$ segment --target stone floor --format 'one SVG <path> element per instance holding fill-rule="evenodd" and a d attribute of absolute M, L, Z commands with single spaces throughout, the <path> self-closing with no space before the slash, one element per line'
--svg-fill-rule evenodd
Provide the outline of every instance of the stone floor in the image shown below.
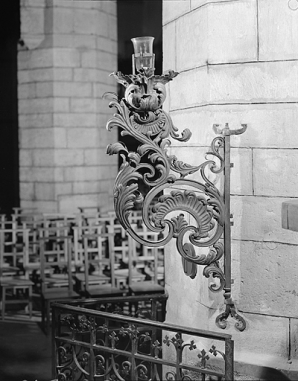
<path fill-rule="evenodd" d="M 46 336 L 40 328 L 39 323 L 35 322 L 13 321 L 0 321 L 0 381 L 50 381 L 51 379 L 51 335 Z"/>

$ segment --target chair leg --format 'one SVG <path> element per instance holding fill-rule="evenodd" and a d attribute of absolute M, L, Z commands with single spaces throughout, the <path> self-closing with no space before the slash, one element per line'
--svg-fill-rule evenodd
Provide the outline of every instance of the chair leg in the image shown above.
<path fill-rule="evenodd" d="M 50 301 L 47 301 L 46 304 L 46 334 L 48 335 L 50 331 L 51 315 L 50 305 Z"/>
<path fill-rule="evenodd" d="M 32 286 L 30 285 L 28 289 L 28 297 L 29 301 L 28 305 L 29 311 L 29 317 L 31 320 L 32 316 Z"/>
<path fill-rule="evenodd" d="M 5 314 L 6 300 L 6 290 L 7 290 L 6 286 L 3 286 L 2 289 L 2 320 L 6 319 L 5 318 Z"/>
<path fill-rule="evenodd" d="M 46 308 L 46 302 L 42 297 L 41 303 L 42 321 L 42 325 L 44 331 L 45 329 L 45 320 L 46 310 L 45 312 Z"/>

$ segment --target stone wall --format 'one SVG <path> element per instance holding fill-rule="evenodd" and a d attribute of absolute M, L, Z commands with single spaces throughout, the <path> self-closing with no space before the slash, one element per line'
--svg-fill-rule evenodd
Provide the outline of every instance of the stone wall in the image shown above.
<path fill-rule="evenodd" d="M 108 107 L 108 101 L 100 99 L 106 91 L 116 92 L 116 83 L 108 74 L 117 69 L 117 28 L 116 1 L 86 1 L 46 0 L 21 0 L 21 43 L 18 56 L 19 106 L 20 190 L 21 207 L 35 207 L 41 211 L 54 212 L 76 212 L 78 206 L 102 206 L 112 209 L 112 185 L 117 172 L 117 157 L 107 157 L 105 152 L 107 144 L 117 140 L 117 131 L 110 133 L 105 130 L 105 124 L 111 112 Z"/>
<path fill-rule="evenodd" d="M 181 73 L 169 84 L 167 107 L 176 126 L 181 130 L 187 127 L 194 133 L 191 141 L 183 145 L 173 142 L 172 153 L 191 164 L 199 163 L 214 136 L 212 125 L 229 123 L 231 128 L 239 128 L 241 123 L 249 124 L 247 130 L 243 135 L 231 137 L 231 154 L 233 162 L 231 192 L 231 211 L 234 216 L 234 226 L 232 230 L 232 255 L 233 299 L 247 322 L 247 329 L 240 334 L 235 328 L 233 319 L 229 319 L 227 332 L 232 334 L 235 341 L 236 359 L 272 367 L 291 368 L 297 356 L 298 234 L 281 228 L 281 204 L 288 198 L 298 198 L 298 178 L 297 174 L 298 142 L 297 128 L 298 116 L 298 64 L 298 13 L 290 9 L 287 0 L 183 0 L 179 1 L 163 0 L 163 12 L 164 70 L 173 69 Z M 183 275 L 179 256 L 171 245 L 166 252 L 166 285 L 169 295 L 167 320 L 171 322 L 203 328 L 219 330 L 215 325 L 215 318 L 224 308 L 222 296 L 212 294 L 208 289 L 208 280 L 204 278 L 192 280 Z"/>

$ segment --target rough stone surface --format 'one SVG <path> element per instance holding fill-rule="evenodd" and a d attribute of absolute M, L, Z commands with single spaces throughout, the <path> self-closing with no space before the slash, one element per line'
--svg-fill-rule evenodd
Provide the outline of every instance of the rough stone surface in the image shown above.
<path fill-rule="evenodd" d="M 232 296 L 241 314 L 247 319 L 247 329 L 241 333 L 234 329 L 234 321 L 231 317 L 226 331 L 234 336 L 236 359 L 245 363 L 284 369 L 286 375 L 294 369 L 297 356 L 296 319 L 297 250 L 298 238 L 297 232 L 282 229 L 281 204 L 291 198 L 296 201 L 298 197 L 297 170 L 297 89 L 298 74 L 296 62 L 297 54 L 297 13 L 288 7 L 292 1 L 248 0 L 231 1 L 221 0 L 190 0 L 190 10 L 167 10 L 164 6 L 164 24 L 165 68 L 175 67 L 181 74 L 167 85 L 168 98 L 165 108 L 170 111 L 175 125 L 181 130 L 189 127 L 193 133 L 191 140 L 183 144 L 173 141 L 170 153 L 191 164 L 200 163 L 205 150 L 215 136 L 211 125 L 228 123 L 233 130 L 247 123 L 247 130 L 244 134 L 231 137 L 231 158 L 235 165 L 231 172 L 231 211 L 234 215 L 232 231 Z M 224 308 L 223 298 L 211 299 L 204 279 L 191 281 L 184 276 L 179 259 L 175 255 L 175 247 L 171 244 L 166 249 L 166 284 L 169 295 L 169 308 L 167 318 L 171 322 L 202 328 L 218 330 L 214 323 L 216 317 Z"/>
<path fill-rule="evenodd" d="M 176 23 L 172 22 L 163 27 L 163 71 L 170 70 L 177 70 L 176 67 Z"/>
<path fill-rule="evenodd" d="M 259 60 L 283 60 L 298 59 L 298 32 L 297 13 L 295 10 L 291 10 L 290 7 L 294 8 L 297 7 L 296 1 L 291 0 L 286 2 L 280 1 L 260 0 L 259 5 Z"/>
<path fill-rule="evenodd" d="M 296 63 L 289 61 L 280 62 L 256 63 L 226 65 L 209 65 L 208 68 L 204 67 L 181 73 L 174 81 L 170 83 L 171 93 L 171 110 L 180 109 L 211 104 L 217 104 L 240 103 L 240 104 L 281 102 L 285 103 L 292 102 L 297 102 L 296 82 L 298 81 L 298 69 Z M 193 83 L 200 83 L 200 86 L 194 91 Z"/>
<path fill-rule="evenodd" d="M 215 136 L 212 126 L 219 123 L 223 127 L 225 123 L 229 123 L 231 129 L 241 128 L 241 124 L 247 124 L 247 129 L 245 133 L 241 135 L 231 137 L 231 143 L 232 147 L 283 148 L 296 148 L 298 145 L 298 137 L 296 133 L 298 114 L 298 109 L 296 104 L 267 104 L 245 105 L 234 105 L 236 104 L 224 105 L 208 106 L 201 108 L 195 108 L 171 112 L 171 116 L 175 125 L 181 132 L 184 128 L 188 128 L 192 131 L 192 136 L 187 145 L 209 145 L 212 140 Z M 172 145 L 180 145 L 179 142 L 173 141 Z"/>
<path fill-rule="evenodd" d="M 208 6 L 196 9 L 176 21 L 177 57 L 177 70 L 180 71 L 214 63 L 254 61 L 257 57 L 257 17 L 256 2 L 248 0 L 241 0 L 224 4 L 214 2 Z"/>
<path fill-rule="evenodd" d="M 110 141 L 116 141 L 116 131 L 105 135 L 97 127 L 103 128 L 111 113 L 108 107 L 108 102 L 97 101 L 105 91 L 115 91 L 116 85 L 108 75 L 111 71 L 116 70 L 117 62 L 116 54 L 117 50 L 116 1 L 110 1 L 105 5 L 101 2 L 87 2 L 43 1 L 23 0 L 21 4 L 22 34 L 27 49 L 20 50 L 18 56 L 20 143 L 20 154 L 21 204 L 29 205 L 28 195 L 32 196 L 31 202 L 40 208 L 45 201 L 45 208 L 53 207 L 54 211 L 59 211 L 59 206 L 70 205 L 66 199 L 72 200 L 72 193 L 78 190 L 73 188 L 76 181 L 106 182 L 115 178 L 117 170 L 116 157 L 111 160 L 113 164 L 108 173 L 105 166 L 101 172 L 100 166 L 107 163 L 102 145 Z M 29 189 L 21 184 L 28 181 L 31 185 L 34 181 L 50 184 L 51 193 L 42 194 L 43 185 Z M 90 149 L 99 150 L 105 159 L 87 160 L 86 150 Z M 103 193 L 106 204 L 112 206 L 105 189 L 99 185 L 98 190 Z M 96 190 L 85 187 L 82 196 L 86 197 Z M 59 195 L 65 197 L 60 202 Z M 23 189 L 26 194 L 22 195 Z"/>
<path fill-rule="evenodd" d="M 241 292 L 239 306 L 240 310 L 268 315 L 283 316 L 297 316 L 297 276 L 297 245 L 282 244 L 274 242 L 260 242 L 242 241 L 240 248 L 241 288 Z"/>
<path fill-rule="evenodd" d="M 232 238 L 239 240 L 244 240 L 264 242 L 273 242 L 298 245 L 298 234 L 292 231 L 286 230 L 282 228 L 281 208 L 286 199 L 281 198 L 277 201 L 274 197 L 236 196 L 232 196 L 231 201 L 231 211 L 233 215 L 234 225 L 232 228 Z"/>
<path fill-rule="evenodd" d="M 286 149 L 255 149 L 253 154 L 254 166 L 254 185 L 255 195 L 261 196 L 298 197 L 298 168 L 296 164 L 298 159 L 298 151 L 294 149 L 284 150 Z"/>
<path fill-rule="evenodd" d="M 186 13 L 190 10 L 190 0 L 167 0 L 163 1 L 163 25 L 164 25 L 173 20 Z"/>

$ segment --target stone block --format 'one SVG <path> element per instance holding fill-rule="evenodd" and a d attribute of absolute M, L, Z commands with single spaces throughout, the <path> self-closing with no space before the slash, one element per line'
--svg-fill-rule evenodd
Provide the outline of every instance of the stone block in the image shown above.
<path fill-rule="evenodd" d="M 47 7 L 52 8 L 54 8 L 59 7 L 57 8 L 64 7 L 69 8 L 73 7 L 73 2 L 69 2 L 64 0 L 47 0 Z M 79 1 L 75 3 L 81 3 L 81 1 Z M 35 0 L 31 0 L 33 1 Z"/>
<path fill-rule="evenodd" d="M 68 149 L 56 149 L 55 152 L 55 165 L 60 166 L 79 166 L 84 164 L 84 155 L 83 150 L 74 149 L 76 150 Z"/>
<path fill-rule="evenodd" d="M 40 99 L 23 99 L 19 100 L 18 105 L 19 115 L 25 114 L 47 114 L 52 112 L 53 110 L 53 106 L 52 99 L 46 98 L 42 98 Z"/>
<path fill-rule="evenodd" d="M 170 70 L 176 70 L 176 26 L 175 22 L 171 22 L 163 27 L 163 71 Z"/>
<path fill-rule="evenodd" d="M 244 312 L 257 313 L 264 315 L 270 315 L 288 317 L 297 316 L 298 309 L 297 298 L 298 265 L 297 258 L 297 245 L 282 244 L 274 242 L 260 242 L 242 241 L 240 244 L 240 261 L 241 291 L 239 299 L 239 309 Z"/>
<path fill-rule="evenodd" d="M 110 100 L 106 99 L 102 99 L 103 95 L 107 92 L 115 92 L 116 90 L 116 84 L 96 83 L 92 86 L 94 86 L 94 94 L 98 101 L 97 104 L 98 109 L 102 110 L 103 113 L 109 114 L 111 109 L 110 109 L 108 105 Z"/>
<path fill-rule="evenodd" d="M 21 0 L 20 5 L 25 8 L 28 7 L 39 7 L 44 8 L 45 6 L 45 0 L 41 1 L 39 0 Z M 49 0 L 52 1 L 54 0 Z"/>
<path fill-rule="evenodd" d="M 164 25 L 190 11 L 190 0 L 166 0 L 164 1 L 163 2 L 163 12 L 162 10 L 163 20 L 162 19 L 163 25 Z"/>
<path fill-rule="evenodd" d="M 52 113 L 45 113 L 41 114 L 25 114 L 23 115 L 19 114 L 19 125 L 20 129 L 31 128 L 45 128 L 52 127 L 53 123 L 52 122 Z"/>
<path fill-rule="evenodd" d="M 117 69 L 117 55 L 105 52 L 101 51 L 103 52 L 98 52 L 97 57 L 97 67 L 102 69 L 104 70 L 108 70 L 111 72 L 116 71 Z"/>
<path fill-rule="evenodd" d="M 98 167 L 94 166 L 77 166 L 75 167 L 68 167 L 64 168 L 64 173 L 65 181 L 79 182 L 86 181 L 93 181 L 98 180 L 99 177 L 98 172 Z"/>
<path fill-rule="evenodd" d="M 29 129 L 24 129 L 20 131 L 20 147 L 23 148 L 29 148 L 33 149 L 38 148 L 54 148 L 54 135 L 52 130 L 48 129 L 40 128 L 42 129 L 36 128 L 27 128 Z"/>
<path fill-rule="evenodd" d="M 66 148 L 68 143 L 67 140 L 67 133 L 68 129 L 66 128 L 55 128 L 54 131 L 54 135 L 55 147 L 56 149 L 61 148 Z"/>
<path fill-rule="evenodd" d="M 51 82 L 39 82 L 35 84 L 36 90 L 36 97 L 39 98 L 53 97 L 53 83 Z"/>
<path fill-rule="evenodd" d="M 298 234 L 292 231 L 282 229 L 281 209 L 283 204 L 285 203 L 285 199 L 268 197 L 244 196 L 232 196 L 231 201 L 231 212 L 233 215 L 234 226 L 232 228 L 232 238 L 238 240 L 266 242 L 276 242 L 293 245 L 298 245 Z"/>
<path fill-rule="evenodd" d="M 59 48 L 76 48 L 75 44 L 74 43 L 74 34 L 52 34 L 51 37 L 52 42 L 51 45 L 54 49 Z"/>
<path fill-rule="evenodd" d="M 96 35 L 104 37 L 109 37 L 109 21 L 107 16 L 105 13 L 99 12 L 96 26 Z"/>
<path fill-rule="evenodd" d="M 49 82 L 54 80 L 57 81 L 71 81 L 72 79 L 72 69 L 70 68 L 47 68 L 45 69 L 22 70 L 18 72 L 18 80 L 19 84 L 31 82 Z"/>
<path fill-rule="evenodd" d="M 75 9 L 74 7 L 73 16 L 73 29 L 75 33 L 82 34 L 96 34 L 97 25 L 98 23 L 98 12 L 95 11 L 91 9 Z"/>
<path fill-rule="evenodd" d="M 95 99 L 91 98 L 74 98 L 70 99 L 70 109 L 72 112 L 79 113 L 95 113 L 96 111 L 96 103 Z"/>
<path fill-rule="evenodd" d="M 29 182 L 21 182 L 20 185 L 20 195 L 22 200 L 31 200 L 35 199 L 35 189 L 34 185 L 36 184 Z"/>
<path fill-rule="evenodd" d="M 54 97 L 53 100 L 54 115 L 56 115 L 56 113 L 69 113 L 70 111 L 70 100 L 69 98 L 61 97 Z"/>
<path fill-rule="evenodd" d="M 100 190 L 99 185 L 99 181 L 87 181 L 81 182 L 77 181 L 73 183 L 73 193 L 76 194 L 83 194 L 98 193 Z"/>
<path fill-rule="evenodd" d="M 92 50 L 96 49 L 97 40 L 97 36 L 93 35 L 85 35 L 87 34 L 82 35 L 76 34 L 74 34 L 70 37 L 72 37 L 72 46 L 77 49 L 83 50 L 88 49 L 92 49 Z"/>
<path fill-rule="evenodd" d="M 54 82 L 53 85 L 54 96 L 57 97 L 90 97 L 92 94 L 92 87 L 91 83 L 75 82 Z"/>
<path fill-rule="evenodd" d="M 27 70 L 27 69 L 31 69 L 30 66 L 30 62 L 31 52 L 28 50 L 20 50 L 19 49 L 17 58 L 18 60 L 18 71 Z"/>
<path fill-rule="evenodd" d="M 277 1 L 273 2 L 269 0 L 261 0 L 258 5 L 259 29 L 259 59 L 264 61 L 273 60 L 293 60 L 298 58 L 298 33 L 297 12 L 290 9 L 290 2 Z M 295 4 L 297 1 L 291 1 Z"/>
<path fill-rule="evenodd" d="M 91 113 L 78 113 L 80 112 L 74 113 L 60 113 L 54 114 L 53 119 L 53 126 L 58 127 L 78 127 L 82 128 L 87 127 L 93 128 L 96 124 L 96 115 Z"/>
<path fill-rule="evenodd" d="M 98 167 L 98 177 L 100 180 L 115 179 L 116 176 L 115 176 L 118 172 L 118 166 L 111 163 L 110 165 L 102 166 Z"/>
<path fill-rule="evenodd" d="M 20 149 L 19 154 L 19 162 L 21 167 L 28 166 L 28 167 L 32 166 L 33 162 L 32 155 L 32 150 L 28 149 Z"/>
<path fill-rule="evenodd" d="M 105 37 L 99 36 L 96 37 L 97 41 L 97 48 L 100 50 L 115 54 L 117 54 L 117 50 L 118 50 L 116 41 L 113 41 Z"/>
<path fill-rule="evenodd" d="M 77 49 L 67 48 L 57 48 L 51 51 L 52 55 L 52 61 L 54 62 L 54 66 L 71 68 L 80 66 L 80 53 Z"/>
<path fill-rule="evenodd" d="M 290 321 L 290 352 L 290 359 L 298 359 L 298 319 L 296 318 L 291 318 Z"/>
<path fill-rule="evenodd" d="M 100 205 L 99 201 L 100 197 L 100 195 L 96 194 L 93 195 L 89 194 L 87 195 L 62 195 L 58 197 L 58 209 L 60 213 L 76 213 L 78 212 L 78 208 L 83 206 L 86 207 L 96 207 Z"/>
<path fill-rule="evenodd" d="M 55 200 L 55 184 L 53 183 L 43 183 L 37 182 L 35 185 L 35 194 L 37 199 L 40 200 L 45 200 L 49 201 L 51 200 Z"/>
<path fill-rule="evenodd" d="M 286 201 L 282 203 L 282 228 L 298 232 L 298 200 L 289 200 L 291 201 Z M 297 237 L 298 239 L 298 234 Z"/>
<path fill-rule="evenodd" d="M 257 60 L 257 18 L 256 3 L 249 0 L 241 0 L 236 2 L 222 3 L 213 3 L 206 7 L 199 8 L 178 19 L 177 24 L 176 44 L 177 46 L 177 71 L 190 69 L 205 65 L 209 63 L 243 62 Z"/>
<path fill-rule="evenodd" d="M 34 6 L 27 7 L 29 6 L 23 6 L 22 5 L 20 14 L 21 16 L 21 24 L 20 22 L 22 34 L 31 34 L 35 35 L 40 34 L 41 36 L 44 32 L 45 21 L 44 16 L 44 8 L 42 7 Z"/>
<path fill-rule="evenodd" d="M 74 12 L 72 8 L 73 7 L 65 8 L 59 7 L 55 7 L 53 11 L 52 12 L 52 21 L 49 26 L 50 28 L 45 32 L 56 34 L 69 34 L 74 32 Z"/>
<path fill-rule="evenodd" d="M 109 15 L 108 18 L 108 34 L 109 38 L 113 41 L 117 41 L 117 17 L 113 15 Z"/>
<path fill-rule="evenodd" d="M 243 148 L 239 149 L 235 148 L 231 148 L 231 163 L 233 163 L 233 167 L 230 174 L 231 178 L 231 194 L 246 195 L 253 195 L 252 167 L 253 163 L 252 158 L 252 150 Z"/>
<path fill-rule="evenodd" d="M 103 12 L 111 14 L 115 16 L 117 15 L 117 1 L 113 0 L 109 0 L 111 1 L 106 1 L 100 2 L 100 8 Z"/>
<path fill-rule="evenodd" d="M 193 9 L 204 6 L 208 5 L 210 3 L 214 3 L 214 0 L 191 0 L 191 9 Z M 231 0 L 216 0 L 216 3 L 223 2 L 228 2 Z"/>
<path fill-rule="evenodd" d="M 73 183 L 69 182 L 65 182 L 61 183 L 57 182 L 55 184 L 55 192 L 56 198 L 60 196 L 61 195 L 71 194 L 73 190 Z"/>
<path fill-rule="evenodd" d="M 38 167 L 53 167 L 55 164 L 55 150 L 53 149 L 34 149 L 32 156 L 33 156 L 33 166 Z"/>
<path fill-rule="evenodd" d="M 67 131 L 67 135 L 68 147 L 71 148 L 94 148 L 98 147 L 99 144 L 98 139 L 97 129 L 95 128 L 72 128 Z"/>
<path fill-rule="evenodd" d="M 250 364 L 258 364 L 265 368 L 265 367 L 274 368 L 278 361 L 288 356 L 289 336 L 289 319 L 281 317 L 264 316 L 256 314 L 245 313 L 239 312 L 245 319 L 248 327 L 242 332 L 237 331 L 234 326 L 235 320 L 229 317 L 228 326 L 223 333 L 231 334 L 234 341 L 234 347 L 235 361 Z M 215 325 L 214 319 L 210 319 L 211 325 L 210 323 L 209 329 L 219 332 L 223 332 L 222 330 Z"/>
<path fill-rule="evenodd" d="M 97 149 L 88 149 L 84 150 L 84 164 L 87 165 L 99 165 L 101 160 L 101 156 L 103 153 L 96 148 Z M 101 152 L 101 155 L 100 154 L 99 152 Z"/>
<path fill-rule="evenodd" d="M 26 99 L 35 98 L 36 96 L 37 91 L 36 90 L 36 84 L 34 83 L 25 83 L 23 84 L 19 84 L 18 87 L 18 99 Z"/>
<path fill-rule="evenodd" d="M 58 209 L 57 201 L 55 200 L 48 201 L 46 200 L 31 200 L 26 202 L 24 200 L 21 205 L 25 207 L 27 206 L 28 207 L 34 208 L 42 213 L 54 213 L 59 212 Z"/>
<path fill-rule="evenodd" d="M 54 65 L 54 56 L 55 54 L 52 49 L 48 49 L 44 48 L 46 49 L 37 49 L 30 51 L 30 59 L 29 64 L 31 69 L 40 68 L 52 68 Z"/>
<path fill-rule="evenodd" d="M 196 106 L 204 106 L 210 103 L 214 104 L 241 103 L 254 103 L 283 102 L 288 103 L 297 101 L 297 93 L 295 84 L 298 80 L 298 67 L 291 61 L 283 62 L 266 62 L 229 65 L 217 65 L 205 67 L 182 73 L 170 83 L 170 89 L 171 95 L 170 106 L 172 110 Z"/>
<path fill-rule="evenodd" d="M 85 68 L 75 68 L 74 71 L 74 81 L 77 82 L 93 82 L 98 81 L 98 74 L 101 72 L 95 68 L 87 68 L 83 67 Z"/>
<path fill-rule="evenodd" d="M 278 151 L 274 149 L 254 149 L 253 161 L 254 191 L 256 195 L 279 197 L 298 197 L 298 169 L 296 164 L 298 159 L 298 152 L 294 149 L 279 149 Z"/>
<path fill-rule="evenodd" d="M 20 167 L 20 182 L 45 182 L 64 181 L 64 172 L 62 168 L 58 168 L 26 167 Z"/>
<path fill-rule="evenodd" d="M 175 126 L 181 130 L 186 127 L 191 130 L 192 136 L 187 145 L 209 145 L 215 136 L 215 133 L 212 128 L 213 124 L 219 124 L 223 127 L 225 123 L 228 123 L 231 129 L 235 129 L 240 128 L 241 124 L 247 124 L 247 130 L 243 134 L 231 137 L 231 145 L 234 147 L 241 147 L 296 148 L 298 145 L 298 137 L 296 133 L 296 121 L 298 118 L 298 109 L 296 105 L 284 103 L 285 104 L 233 105 L 223 105 L 209 106 L 202 108 L 195 108 L 188 110 L 178 110 L 170 114 L 172 118 Z M 180 143 L 173 140 L 172 145 L 179 145 Z"/>
<path fill-rule="evenodd" d="M 58 67 L 54 67 L 52 70 L 55 82 L 56 81 L 69 81 L 73 80 L 73 70 L 71 67 L 67 68 L 63 67 L 62 68 Z"/>

